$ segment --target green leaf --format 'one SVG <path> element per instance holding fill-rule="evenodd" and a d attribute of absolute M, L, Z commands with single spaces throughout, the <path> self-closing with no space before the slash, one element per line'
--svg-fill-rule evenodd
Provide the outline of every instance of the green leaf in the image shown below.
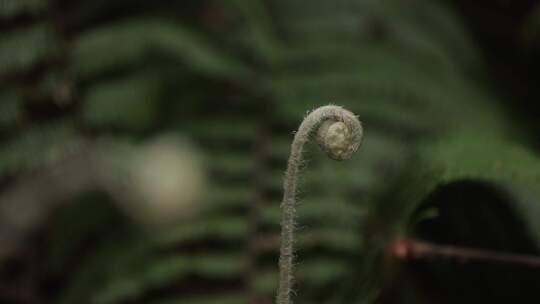
<path fill-rule="evenodd" d="M 0 19 L 3 18 L 7 19 L 12 18 L 24 13 L 36 14 L 42 12 L 46 9 L 48 4 L 47 0 L 2 0 L 0 3 Z"/>
<path fill-rule="evenodd" d="M 101 83 L 91 87 L 86 94 L 84 106 L 82 113 L 85 122 L 90 126 L 99 128 L 102 127 L 114 127 L 129 130 L 144 130 L 151 127 L 156 121 L 159 112 L 160 96 L 160 82 L 152 74 L 148 75 L 143 75 L 145 74 Z"/>
<path fill-rule="evenodd" d="M 37 64 L 45 61 L 49 58 L 57 53 L 58 49 L 58 42 L 54 32 L 47 24 L 38 24 L 27 28 L 6 32 L 0 33 L 0 74 L 25 71 L 31 68 Z"/>
<path fill-rule="evenodd" d="M 528 193 L 536 193 L 540 185 L 540 159 L 525 148 L 513 142 L 486 136 L 463 135 L 448 137 L 434 143 L 423 145 L 416 156 L 404 170 L 403 176 L 398 180 L 391 199 L 385 206 L 380 206 L 378 216 L 400 219 L 396 221 L 389 220 L 390 223 L 396 223 L 388 230 L 392 233 L 403 232 L 412 213 L 427 196 L 439 187 L 453 182 L 465 180 L 473 180 L 487 183 L 504 190 L 517 195 L 513 203 L 515 207 L 522 210 L 525 217 L 529 214 L 539 214 L 535 203 L 518 199 L 521 195 L 517 189 L 521 189 Z M 528 223 L 533 228 L 538 227 L 535 220 Z"/>
<path fill-rule="evenodd" d="M 188 67 L 194 72 L 213 77 L 244 77 L 248 75 L 248 71 L 244 65 L 216 48 L 200 34 L 165 19 L 132 19 L 102 26 L 80 35 L 75 43 L 73 58 L 74 70 L 75 74 L 82 78 L 86 78 L 100 75 L 104 73 L 152 63 L 159 63 L 176 64 L 179 68 Z"/>
<path fill-rule="evenodd" d="M 21 122 L 24 116 L 23 105 L 23 99 L 19 92 L 15 90 L 7 90 L 0 93 L 0 130 L 4 130 L 5 128 L 12 127 L 17 124 Z"/>

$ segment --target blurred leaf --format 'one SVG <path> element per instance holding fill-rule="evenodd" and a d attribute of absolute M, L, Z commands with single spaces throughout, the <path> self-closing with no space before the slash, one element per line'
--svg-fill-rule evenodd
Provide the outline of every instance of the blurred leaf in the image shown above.
<path fill-rule="evenodd" d="M 29 13 L 33 14 L 42 12 L 46 9 L 48 4 L 47 0 L 2 0 L 0 3 L 0 18 L 12 18 L 23 13 Z"/>
<path fill-rule="evenodd" d="M 159 110 L 160 95 L 159 86 L 159 80 L 149 75 L 140 75 L 127 78 L 95 85 L 87 94 L 83 114 L 84 119 L 87 124 L 94 127 L 117 127 L 130 130 L 144 130 L 152 126 L 156 121 Z"/>
<path fill-rule="evenodd" d="M 83 78 L 97 76 L 103 73 L 153 62 L 166 62 L 183 67 L 189 67 L 195 72 L 214 77 L 229 77 L 233 76 L 240 77 L 246 76 L 248 72 L 245 66 L 215 48 L 198 33 L 166 20 L 152 19 L 135 19 L 107 25 L 87 32 L 81 35 L 75 43 L 73 59 L 75 74 Z"/>
<path fill-rule="evenodd" d="M 0 74 L 25 71 L 37 64 L 45 61 L 57 52 L 58 47 L 55 35 L 51 28 L 46 24 L 37 24 L 28 28 L 0 33 Z"/>

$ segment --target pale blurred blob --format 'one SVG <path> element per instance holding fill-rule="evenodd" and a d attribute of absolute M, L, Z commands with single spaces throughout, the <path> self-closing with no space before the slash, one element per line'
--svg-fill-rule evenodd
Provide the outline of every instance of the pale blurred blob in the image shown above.
<path fill-rule="evenodd" d="M 123 211 L 138 222 L 153 228 L 181 222 L 193 217 L 201 207 L 201 197 L 205 187 L 205 175 L 196 149 L 186 141 L 172 135 L 163 135 L 141 144 L 135 144 L 104 139 L 78 145 L 76 149 L 59 149 L 58 157 L 42 168 L 24 174 L 9 187 L 0 194 L 0 256 L 0 260 L 14 250 L 60 205 L 71 202 L 74 197 L 84 192 L 96 190 L 108 193 Z"/>
<path fill-rule="evenodd" d="M 200 160 L 195 149 L 187 142 L 171 135 L 164 135 L 150 141 L 134 149 L 129 153 L 118 151 L 121 164 L 126 167 L 119 171 L 127 175 L 122 178 L 121 186 L 114 190 L 121 206 L 130 216 L 143 223 L 153 225 L 171 224 L 192 217 L 200 209 L 201 199 L 205 184 L 205 177 Z"/>

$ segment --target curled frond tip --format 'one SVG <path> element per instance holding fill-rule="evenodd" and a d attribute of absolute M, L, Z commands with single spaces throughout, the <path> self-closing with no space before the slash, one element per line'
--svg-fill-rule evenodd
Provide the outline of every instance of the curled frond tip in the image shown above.
<path fill-rule="evenodd" d="M 295 135 L 292 145 L 284 182 L 284 194 L 281 206 L 282 211 L 281 218 L 281 243 L 279 265 L 280 274 L 277 300 L 277 304 L 290 304 L 293 281 L 294 231 L 294 224 L 296 197 L 296 190 L 300 164 L 302 163 L 302 153 L 304 145 L 309 139 L 311 132 L 317 128 L 317 141 L 324 152 L 331 158 L 335 160 L 346 160 L 351 158 L 361 145 L 363 136 L 363 130 L 360 120 L 352 113 L 339 106 L 327 105 L 316 109 L 306 116 Z"/>

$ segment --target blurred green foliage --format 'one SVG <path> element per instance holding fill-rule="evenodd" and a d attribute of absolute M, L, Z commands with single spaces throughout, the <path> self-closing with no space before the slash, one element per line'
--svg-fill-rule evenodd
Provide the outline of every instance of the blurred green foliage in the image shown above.
<path fill-rule="evenodd" d="M 77 138 L 108 138 L 137 141 L 170 131 L 192 139 L 203 153 L 210 181 L 201 214 L 166 231 L 142 231 L 112 208 L 107 196 L 85 194 L 57 212 L 43 233 L 47 244 L 39 257 L 45 272 L 39 279 L 54 283 L 49 291 L 41 293 L 48 303 L 272 303 L 277 282 L 277 259 L 281 181 L 292 133 L 307 110 L 329 103 L 336 103 L 358 114 L 365 126 L 365 145 L 349 164 L 327 161 L 314 145 L 308 149 L 309 167 L 303 180 L 299 213 L 297 303 L 372 303 L 384 284 L 382 253 L 395 237 L 407 232 L 411 215 L 424 198 L 439 185 L 466 178 L 479 179 L 509 187 L 515 183 L 534 189 L 538 187 L 538 158 L 519 145 L 526 141 L 508 121 L 487 81 L 483 59 L 453 11 L 442 1 L 309 0 L 91 1 L 8 0 L 0 2 L 0 19 L 7 29 L 0 32 L 0 181 L 8 181 L 28 171 L 39 170 Z M 517 207 L 534 211 L 531 201 L 514 196 Z M 536 233 L 536 217 L 525 218 Z"/>

